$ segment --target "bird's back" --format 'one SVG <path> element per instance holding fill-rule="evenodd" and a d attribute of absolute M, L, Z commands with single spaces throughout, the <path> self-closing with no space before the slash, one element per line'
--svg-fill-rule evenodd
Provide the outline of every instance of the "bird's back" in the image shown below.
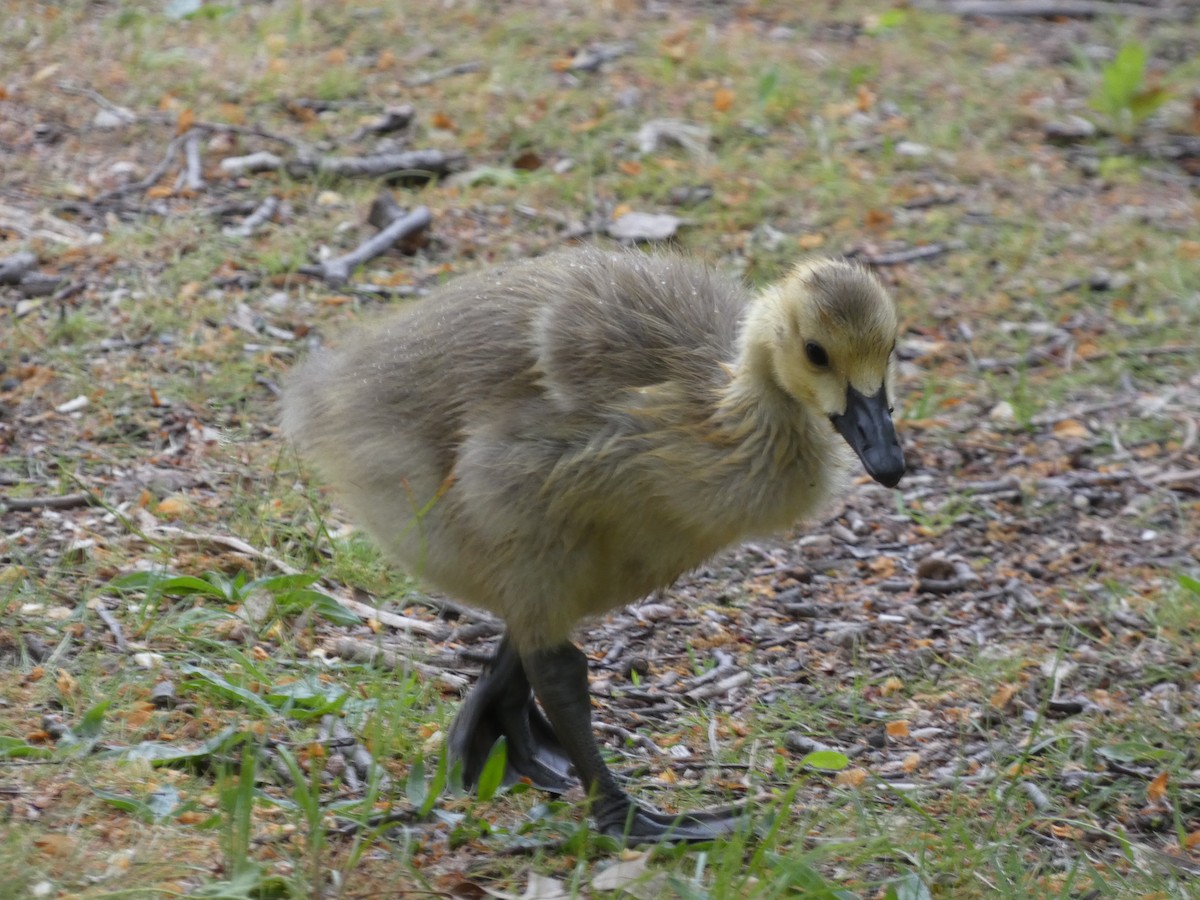
<path fill-rule="evenodd" d="M 629 390 L 670 383 L 703 392 L 720 374 L 719 364 L 732 360 L 738 320 L 747 298 L 741 286 L 703 265 L 676 257 L 583 249 L 456 278 L 428 298 L 352 330 L 334 351 L 318 351 L 292 374 L 284 394 L 284 429 L 335 482 L 401 474 L 406 468 L 398 457 L 400 447 L 426 464 L 406 477 L 446 478 L 454 468 L 455 451 L 466 432 L 521 408 L 543 405 L 548 429 L 554 416 L 595 421 Z"/>

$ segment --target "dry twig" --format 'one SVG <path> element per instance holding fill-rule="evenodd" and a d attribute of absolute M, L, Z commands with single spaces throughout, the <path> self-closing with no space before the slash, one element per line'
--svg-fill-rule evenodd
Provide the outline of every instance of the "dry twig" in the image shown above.
<path fill-rule="evenodd" d="M 9 511 L 31 511 L 37 509 L 53 509 L 58 510 L 75 508 L 92 505 L 100 505 L 101 501 L 95 494 L 83 492 L 49 496 L 19 497 L 11 497 L 0 499 L 0 503 Z"/>
<path fill-rule="evenodd" d="M 261 226 L 273 218 L 280 208 L 280 200 L 274 195 L 268 195 L 239 225 L 226 228 L 223 233 L 232 237 L 249 237 Z"/>
<path fill-rule="evenodd" d="M 965 16 L 996 17 L 1068 17 L 1120 16 L 1170 20 L 1186 18 L 1190 13 L 1185 9 L 1172 9 L 1112 0 L 922 0 L 915 5 L 935 12 Z"/>
<path fill-rule="evenodd" d="M 868 265 L 880 267 L 903 264 L 928 259 L 953 250 L 962 249 L 962 242 L 944 242 L 914 247 L 888 253 L 874 255 L 862 254 L 848 254 L 853 258 L 857 259 Z"/>
<path fill-rule="evenodd" d="M 348 253 L 317 265 L 303 266 L 299 270 L 302 274 L 313 275 L 332 285 L 345 285 L 356 267 L 383 253 L 401 239 L 412 235 L 426 228 L 432 220 L 429 208 L 421 205 L 404 216 L 394 220 L 379 232 Z"/>

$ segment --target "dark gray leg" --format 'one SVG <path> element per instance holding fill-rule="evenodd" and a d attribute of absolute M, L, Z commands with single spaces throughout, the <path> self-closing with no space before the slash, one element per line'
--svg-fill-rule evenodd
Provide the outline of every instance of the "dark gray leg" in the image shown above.
<path fill-rule="evenodd" d="M 505 737 L 507 767 L 505 783 L 510 784 L 526 778 L 536 787 L 555 793 L 563 793 L 575 783 L 570 773 L 570 760 L 557 739 L 553 729 L 534 703 L 532 691 L 520 658 L 505 636 L 492 661 L 462 704 L 451 726 L 447 741 L 451 762 L 461 761 L 464 785 L 469 787 L 475 784 L 494 745 L 501 736 Z"/>
<path fill-rule="evenodd" d="M 560 742 L 592 800 L 592 813 L 601 832 L 624 839 L 631 844 L 664 840 L 705 841 L 727 836 L 746 821 L 738 812 L 727 810 L 696 814 L 669 815 L 640 807 L 622 790 L 602 758 L 592 730 L 586 656 L 570 642 L 522 655 L 524 670 Z"/>

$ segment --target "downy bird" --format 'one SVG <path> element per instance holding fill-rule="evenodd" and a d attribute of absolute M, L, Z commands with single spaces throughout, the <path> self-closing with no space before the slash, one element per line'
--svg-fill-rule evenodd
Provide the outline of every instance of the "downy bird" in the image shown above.
<path fill-rule="evenodd" d="M 867 269 L 835 258 L 801 262 L 779 283 L 755 293 L 706 265 L 678 256 L 584 248 L 486 270 L 452 280 L 427 298 L 374 320 L 341 341 L 341 350 L 316 352 L 290 376 L 283 394 L 283 430 L 336 488 L 347 506 L 389 555 L 434 587 L 503 617 L 507 628 L 493 659 L 464 701 L 448 733 L 448 750 L 469 786 L 477 779 L 497 739 L 506 738 L 507 776 L 558 793 L 581 781 L 599 829 L 629 841 L 706 840 L 728 833 L 742 820 L 731 810 L 668 814 L 634 802 L 608 769 L 593 734 L 586 657 L 570 640 L 575 625 L 663 588 L 731 543 L 784 528 L 819 511 L 845 480 L 854 452 L 872 478 L 891 488 L 906 469 L 891 417 L 897 316 L 892 300 Z"/>

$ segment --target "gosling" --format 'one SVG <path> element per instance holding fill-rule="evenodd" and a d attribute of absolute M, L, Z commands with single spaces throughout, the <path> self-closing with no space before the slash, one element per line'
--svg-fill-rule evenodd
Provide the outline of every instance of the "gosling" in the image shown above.
<path fill-rule="evenodd" d="M 663 840 L 704 841 L 730 833 L 742 819 L 731 810 L 671 815 L 634 803 L 605 764 L 592 730 L 586 656 L 569 640 L 574 625 L 662 588 L 734 541 L 779 530 L 818 511 L 845 480 L 852 448 L 871 477 L 892 488 L 906 469 L 891 417 L 897 313 L 886 291 L 866 269 L 837 259 L 801 263 L 780 283 L 755 294 L 704 265 L 676 256 L 580 249 L 459 277 L 428 298 L 377 320 L 346 339 L 340 352 L 316 352 L 291 375 L 283 394 L 283 430 L 339 490 L 349 508 L 390 556 L 439 589 L 501 616 L 508 626 L 494 658 L 460 708 L 448 734 L 448 752 L 473 786 L 496 740 L 506 738 L 507 776 L 559 794 L 580 780 L 599 830 L 633 843 Z"/>

